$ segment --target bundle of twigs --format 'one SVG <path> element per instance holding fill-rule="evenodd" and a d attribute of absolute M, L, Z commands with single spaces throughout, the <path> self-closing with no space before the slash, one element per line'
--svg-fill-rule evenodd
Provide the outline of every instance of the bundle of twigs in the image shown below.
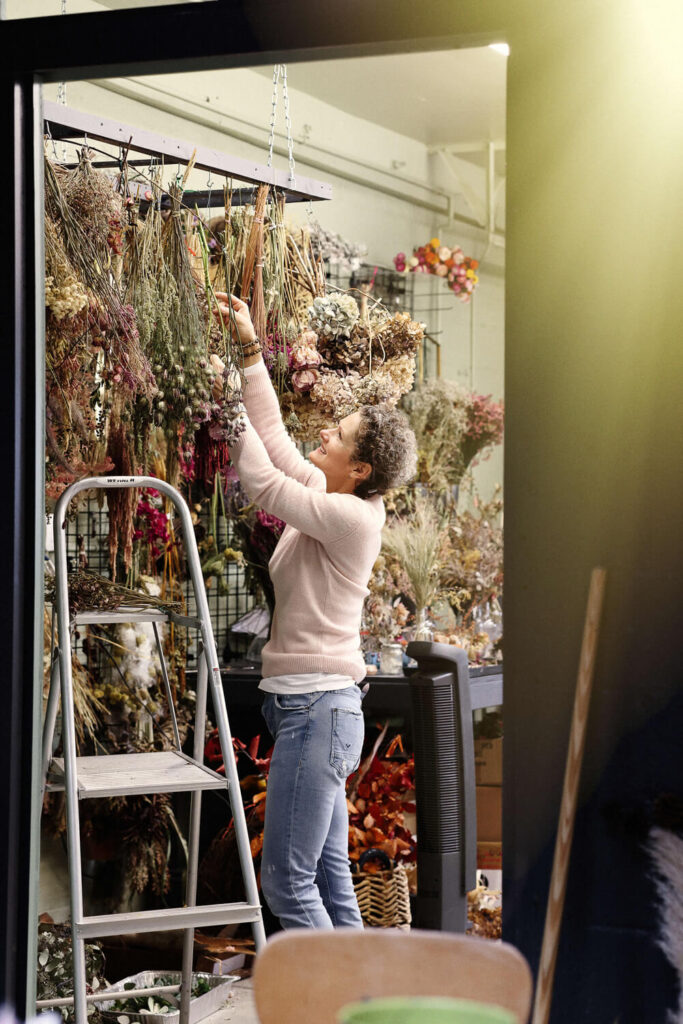
<path fill-rule="evenodd" d="M 109 512 L 109 555 L 112 574 L 116 577 L 117 554 L 122 546 L 124 567 L 127 572 L 132 565 L 134 521 L 138 500 L 139 490 L 130 488 L 114 488 L 109 493 L 107 500 Z M 134 457 L 134 442 L 133 433 L 130 429 L 130 413 L 123 404 L 117 401 L 112 412 L 107 453 L 113 463 L 115 474 L 127 477 L 136 475 L 137 469 Z"/>
<path fill-rule="evenodd" d="M 293 232 L 288 232 L 287 241 L 286 276 L 291 284 L 305 290 L 312 298 L 325 294 L 325 282 L 324 267 L 321 260 L 314 254 L 311 244 L 310 234 L 307 229 L 302 228 L 298 239 Z"/>
<path fill-rule="evenodd" d="M 247 244 L 245 260 L 243 268 L 240 295 L 247 302 L 251 294 L 251 316 L 257 336 L 263 338 L 265 334 L 266 317 L 263 288 L 264 244 L 264 221 L 269 189 L 269 185 L 259 185 L 254 206 L 254 214 Z"/>
<path fill-rule="evenodd" d="M 95 696 L 93 684 L 87 670 L 75 654 L 72 659 L 72 674 L 74 705 L 74 723 L 78 739 L 82 742 L 86 735 L 94 737 L 102 718 L 107 712 L 106 706 Z M 44 612 L 44 665 L 43 690 L 44 700 L 48 697 L 51 675 L 51 663 L 50 659 L 52 634 L 52 624 L 50 611 L 45 607 Z M 46 588 L 54 587 L 54 577 L 47 576 L 46 581 Z"/>
<path fill-rule="evenodd" d="M 94 572 L 80 569 L 69 574 L 68 580 L 70 613 L 94 609 L 104 611 L 119 608 L 134 610 L 151 608 L 167 611 L 179 611 L 182 606 L 180 602 L 157 598 L 147 593 L 135 590 Z M 46 577 L 46 602 L 55 603 L 55 588 L 54 577 Z"/>

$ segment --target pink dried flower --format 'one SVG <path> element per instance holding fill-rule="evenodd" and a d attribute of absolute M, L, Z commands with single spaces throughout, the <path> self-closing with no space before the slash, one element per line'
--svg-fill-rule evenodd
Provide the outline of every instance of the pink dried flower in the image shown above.
<path fill-rule="evenodd" d="M 317 382 L 319 378 L 319 374 L 317 370 L 313 369 L 299 369 L 292 372 L 292 384 L 296 392 L 300 394 L 310 391 Z"/>
<path fill-rule="evenodd" d="M 308 369 L 314 367 L 319 366 L 322 360 L 321 355 L 315 347 L 308 344 L 300 344 L 293 348 L 291 354 L 291 365 L 293 369 L 298 370 Z"/>

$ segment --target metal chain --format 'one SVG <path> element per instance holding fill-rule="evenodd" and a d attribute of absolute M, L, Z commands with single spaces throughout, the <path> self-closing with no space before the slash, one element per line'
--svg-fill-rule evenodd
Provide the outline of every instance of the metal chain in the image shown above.
<path fill-rule="evenodd" d="M 65 106 L 67 105 L 66 87 L 66 83 L 62 81 L 58 83 L 57 98 L 57 102 Z M 66 8 L 67 0 L 61 0 L 61 8 L 60 15 L 66 15 L 67 11 Z"/>
<path fill-rule="evenodd" d="M 51 143 L 54 158 L 55 162 L 59 162 L 55 141 L 52 135 L 50 125 L 47 120 L 45 123 L 46 132 L 45 133 L 46 141 Z"/>
<path fill-rule="evenodd" d="M 289 161 L 290 179 L 291 186 L 294 187 L 295 183 L 295 166 L 293 154 L 293 143 L 291 125 L 289 102 L 287 83 L 287 65 L 281 65 L 283 80 L 283 93 L 285 117 Z"/>
<path fill-rule="evenodd" d="M 280 76 L 282 78 L 284 109 L 289 165 L 290 174 L 289 179 L 292 188 L 295 184 L 295 163 L 293 153 L 293 143 L 290 110 L 287 80 L 287 66 L 283 64 L 275 64 L 273 72 L 273 90 L 271 104 L 270 129 L 267 166 L 271 168 L 273 157 L 276 119 Z"/>
<path fill-rule="evenodd" d="M 273 90 L 271 102 L 270 132 L 269 141 L 267 167 L 272 166 L 274 144 L 275 126 L 276 114 L 278 99 L 278 85 L 280 74 L 281 64 L 275 64 L 273 72 Z"/>

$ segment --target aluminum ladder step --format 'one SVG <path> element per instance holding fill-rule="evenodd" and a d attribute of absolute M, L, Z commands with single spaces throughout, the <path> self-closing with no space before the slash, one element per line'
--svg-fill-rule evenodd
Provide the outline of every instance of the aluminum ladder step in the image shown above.
<path fill-rule="evenodd" d="M 254 906 L 244 902 L 237 903 L 200 906 L 195 906 L 87 917 L 75 924 L 80 938 L 86 939 L 143 932 L 167 931 L 261 921 L 261 905 Z"/>
<path fill-rule="evenodd" d="M 71 625 L 101 625 L 113 623 L 146 622 L 171 622 L 177 625 L 193 628 L 201 628 L 201 621 L 199 617 L 185 615 L 169 610 L 159 608 L 137 607 L 130 606 L 106 610 L 91 609 L 78 611 L 70 616 Z"/>
<path fill-rule="evenodd" d="M 222 789 L 228 787 L 226 778 L 182 753 L 174 750 L 161 752 L 83 756 L 76 757 L 76 769 L 78 796 L 79 800 L 122 795 L 145 795 L 149 794 Z M 50 791 L 64 790 L 64 758 L 53 758 L 51 765 L 51 773 L 46 789 Z"/>

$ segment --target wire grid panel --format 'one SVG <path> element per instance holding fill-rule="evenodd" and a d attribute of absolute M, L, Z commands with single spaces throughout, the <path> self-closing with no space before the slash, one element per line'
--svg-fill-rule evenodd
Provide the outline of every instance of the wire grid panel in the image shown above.
<path fill-rule="evenodd" d="M 69 572 L 82 567 L 110 578 L 108 537 L 109 519 L 106 499 L 100 504 L 96 497 L 90 497 L 66 523 Z M 227 660 L 226 654 L 240 655 L 244 653 L 245 641 L 230 635 L 230 626 L 254 606 L 254 598 L 245 585 L 243 570 L 235 563 L 228 563 L 223 579 L 228 591 L 222 593 L 216 578 L 207 580 L 206 592 L 219 659 Z M 232 544 L 231 524 L 225 520 L 219 520 L 217 526 L 219 551 Z M 188 615 L 196 615 L 197 609 L 189 579 L 184 586 Z M 196 659 L 196 641 L 195 630 L 187 630 L 188 658 L 190 662 Z M 85 662 L 82 642 L 84 634 L 80 633 L 74 637 L 74 651 Z M 200 514 L 200 532 L 209 533 L 208 514 Z"/>

